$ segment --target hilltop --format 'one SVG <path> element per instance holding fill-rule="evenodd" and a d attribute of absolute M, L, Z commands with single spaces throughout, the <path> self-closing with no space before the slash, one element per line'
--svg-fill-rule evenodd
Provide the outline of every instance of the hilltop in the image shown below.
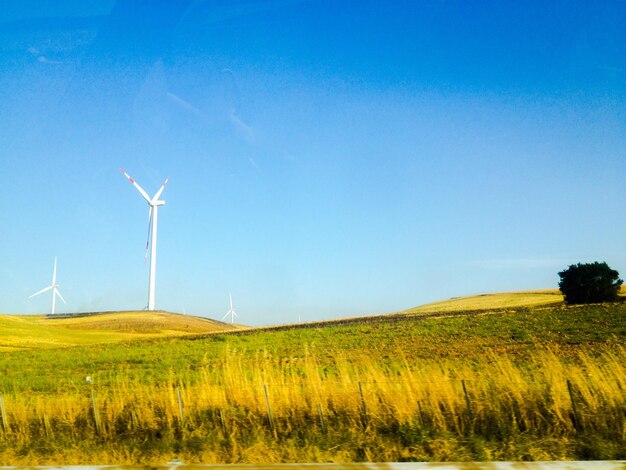
<path fill-rule="evenodd" d="M 489 293 L 459 297 L 453 297 L 449 299 L 426 304 L 398 312 L 398 314 L 430 314 L 439 312 L 444 313 L 458 312 L 456 313 L 522 308 L 532 308 L 566 306 L 563 296 L 559 289 L 540 289 L 542 290 L 520 291 L 497 293 Z M 622 299 L 626 299 L 626 286 L 622 285 L 620 295 Z"/>
<path fill-rule="evenodd" d="M 555 306 L 563 303 L 563 296 L 558 289 L 546 289 L 542 290 L 496 293 L 492 293 L 461 297 L 454 297 L 450 299 L 427 304 L 406 310 L 400 313 L 443 312 L 497 309 L 523 307 Z"/>
<path fill-rule="evenodd" d="M 0 351 L 8 351 L 22 349 L 53 348 L 128 341 L 140 339 L 166 337 L 174 337 L 230 331 L 242 328 L 241 326 L 204 318 L 161 311 L 122 311 L 67 315 L 0 315 Z"/>

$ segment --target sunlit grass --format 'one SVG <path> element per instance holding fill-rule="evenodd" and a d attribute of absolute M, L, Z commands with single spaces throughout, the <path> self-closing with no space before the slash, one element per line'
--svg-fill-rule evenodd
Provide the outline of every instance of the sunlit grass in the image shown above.
<path fill-rule="evenodd" d="M 562 293 L 557 289 L 545 289 L 541 290 L 498 293 L 473 295 L 475 296 L 457 297 L 423 305 L 402 311 L 403 313 L 449 312 L 488 309 L 497 309 L 523 307 L 555 306 L 563 303 L 564 299 Z M 620 295 L 626 298 L 626 286 L 622 285 L 620 289 Z"/>
<path fill-rule="evenodd" d="M 567 307 L 559 305 L 459 311 L 448 317 L 426 317 L 421 314 L 392 315 L 329 325 L 293 326 L 274 331 L 254 330 L 178 338 L 158 338 L 58 349 L 33 349 L 0 355 L 0 392 L 6 404 L 7 430 L 0 429 L 0 464 L 163 463 L 176 456 L 189 463 L 451 460 L 626 459 L 626 304 Z M 89 333 L 82 329 L 93 318 L 72 319 L 72 332 Z M 139 329 L 132 316 L 120 316 L 132 332 Z M 101 427 L 96 426 L 93 398 Z"/>
<path fill-rule="evenodd" d="M 495 309 L 522 307 L 532 307 L 552 305 L 557 305 L 563 303 L 563 296 L 558 289 L 529 291 L 478 295 L 465 297 L 460 297 L 428 304 L 406 310 L 407 313 L 433 312 L 446 312 L 464 310 Z"/>
<path fill-rule="evenodd" d="M 137 458 L 146 463 L 157 463 L 176 454 L 187 462 L 338 461 L 418 459 L 458 460 L 460 456 L 485 459 L 484 454 L 496 459 L 579 458 L 571 449 L 583 432 L 591 433 L 607 445 L 626 443 L 623 392 L 626 388 L 626 352 L 621 345 L 608 344 L 593 356 L 582 353 L 574 363 L 560 358 L 557 351 L 546 349 L 535 351 L 527 364 L 517 364 L 503 356 L 492 355 L 487 363 L 454 360 L 413 361 L 402 357 L 390 368 L 371 358 L 379 353 L 375 349 L 359 356 L 336 354 L 333 369 L 325 369 L 317 351 L 289 357 L 277 357 L 267 350 L 251 357 L 246 351 L 226 349 L 214 366 L 207 363 L 182 374 L 170 369 L 170 376 L 162 382 L 132 378 L 124 370 L 96 373 L 94 383 L 61 387 L 55 394 L 24 392 L 3 394 L 8 410 L 8 430 L 0 433 L 10 444 L 12 459 L 27 447 L 32 453 L 22 463 L 69 463 L 58 460 L 69 444 L 89 462 L 97 449 L 110 448 L 115 452 L 98 463 L 131 463 Z M 578 416 L 574 417 L 572 403 L 567 386 L 568 379 L 573 387 Z M 92 389 L 102 427 L 98 431 L 93 414 Z M 553 449 L 539 443 L 555 438 L 563 443 Z M 122 448 L 129 450 L 132 458 L 119 460 Z M 273 421 L 270 425 L 265 394 L 267 390 Z M 471 448 L 479 442 L 483 457 Z M 183 415 L 179 406 L 178 389 L 182 399 Z M 446 451 L 432 447 L 446 444 Z M 138 453 L 142 445 L 150 451 Z M 42 454 L 38 446 L 49 449 Z M 620 457 L 618 450 L 610 458 Z"/>
<path fill-rule="evenodd" d="M 112 312 L 79 317 L 52 317 L 40 315 L 0 315 L 0 351 L 8 351 L 22 349 L 56 348 L 94 344 L 101 344 L 151 338 L 192 335 L 233 330 L 231 325 L 206 319 L 163 312 L 131 311 L 127 312 Z"/>

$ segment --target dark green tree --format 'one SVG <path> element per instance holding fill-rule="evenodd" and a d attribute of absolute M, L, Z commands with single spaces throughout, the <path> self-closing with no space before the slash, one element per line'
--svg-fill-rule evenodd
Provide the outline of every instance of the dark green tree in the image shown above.
<path fill-rule="evenodd" d="M 615 270 L 611 269 L 605 262 L 595 262 L 593 263 L 579 263 L 571 266 L 567 269 L 558 273 L 560 277 L 559 287 L 565 298 L 565 301 L 569 304 L 578 304 L 608 302 L 613 302 L 619 299 L 618 293 L 623 282 L 619 277 L 619 273 Z"/>

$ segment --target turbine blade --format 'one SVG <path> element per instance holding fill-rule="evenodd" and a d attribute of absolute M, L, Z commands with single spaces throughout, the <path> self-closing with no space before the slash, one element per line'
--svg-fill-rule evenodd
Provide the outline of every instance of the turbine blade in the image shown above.
<path fill-rule="evenodd" d="M 132 183 L 139 192 L 144 199 L 150 204 L 151 201 L 148 195 L 136 182 L 136 181 L 127 174 L 124 169 L 120 168 L 120 170 L 125 177 Z"/>
<path fill-rule="evenodd" d="M 146 263 L 148 255 L 149 249 L 150 237 L 152 229 L 152 222 L 153 218 L 152 216 L 153 212 L 153 208 L 154 207 L 150 206 L 149 211 L 148 232 L 146 244 L 146 249 L 144 257 L 144 264 Z"/>
<path fill-rule="evenodd" d="M 159 198 L 164 189 L 168 182 L 169 178 L 166 178 L 166 179 L 161 187 L 155 195 L 153 199 L 153 201 L 157 201 Z"/>
<path fill-rule="evenodd" d="M 57 265 L 57 257 L 55 257 L 54 262 L 53 276 L 52 285 L 53 287 L 56 283 L 56 279 Z"/>
<path fill-rule="evenodd" d="M 231 292 L 229 292 L 230 306 L 231 311 L 233 309 L 233 305 Z"/>
<path fill-rule="evenodd" d="M 221 320 L 225 320 L 230 314 L 230 312 L 227 312 L 221 319 Z"/>
<path fill-rule="evenodd" d="M 60 291 L 59 290 L 55 288 L 54 290 L 54 294 L 58 295 L 58 296 L 66 305 L 66 302 L 60 293 Z"/>
<path fill-rule="evenodd" d="M 51 285 L 35 293 L 28 297 L 30 298 L 34 297 L 49 290 L 53 288 L 54 286 Z"/>

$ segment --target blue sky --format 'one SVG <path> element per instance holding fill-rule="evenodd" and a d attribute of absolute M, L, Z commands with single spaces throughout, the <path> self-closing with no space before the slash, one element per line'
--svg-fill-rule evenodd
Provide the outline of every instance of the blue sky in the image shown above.
<path fill-rule="evenodd" d="M 230 290 L 242 323 L 258 325 L 390 312 L 449 297 L 490 292 L 557 287 L 557 272 L 575 262 L 604 261 L 625 275 L 623 198 L 626 167 L 626 6 L 625 2 L 301 1 L 123 1 L 0 2 L 0 259 L 1 313 L 46 313 L 49 309 L 49 297 L 27 298 L 50 282 L 54 257 L 59 256 L 59 288 L 68 303 L 58 309 L 71 312 L 144 308 L 147 302 L 148 267 L 143 263 L 148 207 L 117 169 L 122 166 L 151 195 L 170 176 L 159 215 L 156 307 L 219 319 L 227 311 Z"/>

